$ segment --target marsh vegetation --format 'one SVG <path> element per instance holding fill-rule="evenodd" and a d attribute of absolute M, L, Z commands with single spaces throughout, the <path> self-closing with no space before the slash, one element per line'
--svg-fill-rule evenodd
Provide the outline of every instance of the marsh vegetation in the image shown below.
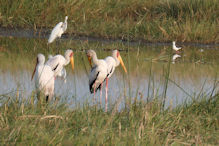
<path fill-rule="evenodd" d="M 112 1 L 104 0 L 101 1 L 97 0 L 88 1 L 84 0 L 80 1 L 76 0 L 69 1 L 59 0 L 55 2 L 48 0 L 44 1 L 41 0 L 36 2 L 32 0 L 8 1 L 0 0 L 0 26 L 3 27 L 40 29 L 45 28 L 52 28 L 56 24 L 62 20 L 63 21 L 65 16 L 69 15 L 69 24 L 68 33 L 77 35 L 94 36 L 109 38 L 119 38 L 129 40 L 143 40 L 157 42 L 155 41 L 162 42 L 176 40 L 183 42 L 186 42 L 218 43 L 219 39 L 218 30 L 218 11 L 219 5 L 217 0 L 210 0 L 206 1 L 200 0 L 183 0 L 179 1 L 171 0 L 159 0 L 155 1 L 145 0 L 130 0 L 124 1 L 110 0 Z"/>
<path fill-rule="evenodd" d="M 33 1 L 31 0 L 9 1 L 0 0 L 0 27 L 14 30 L 25 29 L 33 30 L 40 33 L 44 30 L 50 30 L 58 22 L 63 21 L 64 17 L 68 15 L 68 28 L 66 33 L 69 37 L 65 39 L 58 39 L 53 43 L 47 46 L 47 40 L 39 34 L 32 36 L 26 35 L 25 31 L 20 32 L 21 36 L 4 35 L 10 37 L 0 37 L 0 145 L 6 145 L 77 145 L 181 145 L 217 145 L 219 141 L 219 86 L 218 75 L 219 71 L 218 34 L 218 9 L 219 3 L 215 0 L 184 0 L 180 1 L 168 0 L 151 1 L 147 0 L 129 0 L 125 1 L 111 0 L 94 1 L 76 0 L 67 1 L 61 0 L 54 1 L 46 0 Z M 55 83 L 55 96 L 51 102 L 38 104 L 34 82 L 31 82 L 31 74 L 33 70 L 37 54 L 42 52 L 46 57 L 50 54 L 64 54 L 65 50 L 70 48 L 74 51 L 75 69 L 73 74 L 70 70 L 70 66 L 66 66 L 67 74 L 67 82 L 57 79 Z M 110 55 L 113 49 L 118 49 L 128 70 L 127 75 L 118 67 L 109 82 L 109 111 L 105 112 L 104 103 L 100 103 L 98 99 L 94 100 L 93 95 L 89 94 L 88 77 L 90 67 L 85 54 L 88 49 L 94 49 L 100 59 Z M 175 53 L 169 43 L 160 44 L 156 43 L 146 44 L 130 43 L 131 40 L 150 42 L 168 42 L 175 40 L 182 42 L 193 42 L 188 45 L 180 44 L 183 48 L 178 59 L 172 60 Z M 120 41 L 103 41 L 84 39 L 71 40 L 72 36 L 88 36 L 100 38 L 126 40 L 126 42 Z M 197 42 L 205 44 L 205 46 L 190 45 Z M 208 47 L 208 43 L 215 44 Z"/>

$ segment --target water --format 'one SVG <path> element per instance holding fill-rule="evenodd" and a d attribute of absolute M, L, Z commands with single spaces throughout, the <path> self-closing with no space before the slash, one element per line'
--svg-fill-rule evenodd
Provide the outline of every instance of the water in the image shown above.
<path fill-rule="evenodd" d="M 70 69 L 70 65 L 66 67 L 67 69 L 67 81 L 65 84 L 62 79 L 57 79 L 55 85 L 55 98 L 66 100 L 74 105 L 83 105 L 84 103 L 95 104 L 96 102 L 89 90 L 87 73 L 90 70 L 88 62 L 84 52 L 77 50 L 95 49 L 99 57 L 103 58 L 111 54 L 111 51 L 103 51 L 106 50 L 111 50 L 115 48 L 119 48 L 122 57 L 128 70 L 128 74 L 126 75 L 119 65 L 114 74 L 109 81 L 109 102 L 112 106 L 117 100 L 121 101 L 119 107 L 123 109 L 125 101 L 138 99 L 139 100 L 150 100 L 154 98 L 162 98 L 164 91 L 165 75 L 168 69 L 169 54 L 171 57 L 175 54 L 171 50 L 171 46 L 152 45 L 146 46 L 138 45 L 132 46 L 119 42 L 109 43 L 72 40 L 59 41 L 59 43 L 54 43 L 48 47 L 46 43 L 47 39 L 29 38 L 0 38 L 0 60 L 1 64 L 0 69 L 0 95 L 4 95 L 4 99 L 7 96 L 19 94 L 20 97 L 29 99 L 32 93 L 35 89 L 34 85 L 34 81 L 31 81 L 31 76 L 34 66 L 37 53 L 42 53 L 46 56 L 49 54 L 53 54 L 59 53 L 63 54 L 67 47 L 74 49 L 75 65 L 75 71 L 72 73 Z M 191 101 L 195 96 L 196 98 L 211 94 L 215 81 L 218 81 L 218 73 L 219 69 L 218 65 L 219 59 L 219 54 L 217 49 L 207 49 L 204 47 L 194 47 L 184 46 L 180 57 L 174 62 L 171 59 L 169 81 L 166 96 L 167 96 L 166 107 L 171 106 L 175 106 L 187 101 Z M 103 90 L 102 103 L 104 107 L 105 84 Z M 219 87 L 217 86 L 213 94 L 218 93 Z M 99 102 L 99 93 L 97 93 L 96 97 Z"/>

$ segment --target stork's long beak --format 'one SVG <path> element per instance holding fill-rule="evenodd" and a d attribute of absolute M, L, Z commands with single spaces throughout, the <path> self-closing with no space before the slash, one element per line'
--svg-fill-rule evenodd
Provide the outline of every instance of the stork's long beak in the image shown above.
<path fill-rule="evenodd" d="M 33 80 L 34 75 L 36 71 L 37 61 L 34 69 L 34 70 L 32 74 L 31 81 Z"/>
<path fill-rule="evenodd" d="M 127 70 L 122 59 L 120 55 L 119 54 L 118 58 L 125 72 L 126 74 L 127 72 Z"/>
<path fill-rule="evenodd" d="M 71 55 L 70 60 L 72 68 L 72 71 L 74 71 L 74 57 L 72 56 Z"/>
<path fill-rule="evenodd" d="M 91 67 L 92 67 L 92 63 L 91 58 L 92 57 L 88 56 L 88 60 Z"/>

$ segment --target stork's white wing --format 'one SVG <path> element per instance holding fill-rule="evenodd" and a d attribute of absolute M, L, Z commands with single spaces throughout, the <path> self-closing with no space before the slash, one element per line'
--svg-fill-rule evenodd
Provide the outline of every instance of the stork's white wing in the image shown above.
<path fill-rule="evenodd" d="M 109 56 L 104 59 L 107 65 L 107 70 L 108 78 L 110 78 L 114 72 L 115 70 L 116 62 L 114 58 L 110 56 Z"/>
<path fill-rule="evenodd" d="M 46 63 L 46 65 L 48 65 L 53 69 L 51 70 L 55 72 L 55 76 L 59 75 L 58 76 L 62 75 L 62 72 L 61 74 L 63 67 L 63 66 L 65 62 L 65 58 L 61 55 L 57 55 L 49 59 Z"/>
<path fill-rule="evenodd" d="M 93 93 L 94 89 L 96 90 L 100 85 L 105 80 L 107 76 L 107 66 L 106 64 L 107 63 L 103 64 L 93 67 L 89 75 L 89 84 L 91 93 Z M 96 84 L 95 86 L 93 85 Z"/>

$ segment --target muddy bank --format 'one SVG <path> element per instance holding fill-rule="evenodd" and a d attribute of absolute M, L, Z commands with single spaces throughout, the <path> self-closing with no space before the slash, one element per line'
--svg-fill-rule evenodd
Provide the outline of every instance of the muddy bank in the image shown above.
<path fill-rule="evenodd" d="M 82 34 L 66 33 L 62 35 L 61 39 L 63 40 L 67 40 L 69 39 L 74 40 L 89 41 L 106 43 L 110 43 L 119 42 L 133 46 L 141 45 L 144 46 L 168 46 L 172 45 L 172 42 L 166 42 L 162 41 L 158 42 L 152 42 L 145 40 L 141 39 L 137 40 L 130 40 L 119 38 L 116 39 L 110 38 L 97 37 L 84 35 Z M 8 37 L 27 38 L 33 38 L 48 39 L 49 35 L 50 35 L 51 29 L 46 28 L 40 29 L 34 29 L 14 28 L 5 28 L 1 27 L 0 30 L 0 37 Z M 184 46 L 193 46 L 207 48 L 215 49 L 219 49 L 219 44 L 215 43 L 205 43 L 187 42 L 177 42 L 177 44 Z"/>

